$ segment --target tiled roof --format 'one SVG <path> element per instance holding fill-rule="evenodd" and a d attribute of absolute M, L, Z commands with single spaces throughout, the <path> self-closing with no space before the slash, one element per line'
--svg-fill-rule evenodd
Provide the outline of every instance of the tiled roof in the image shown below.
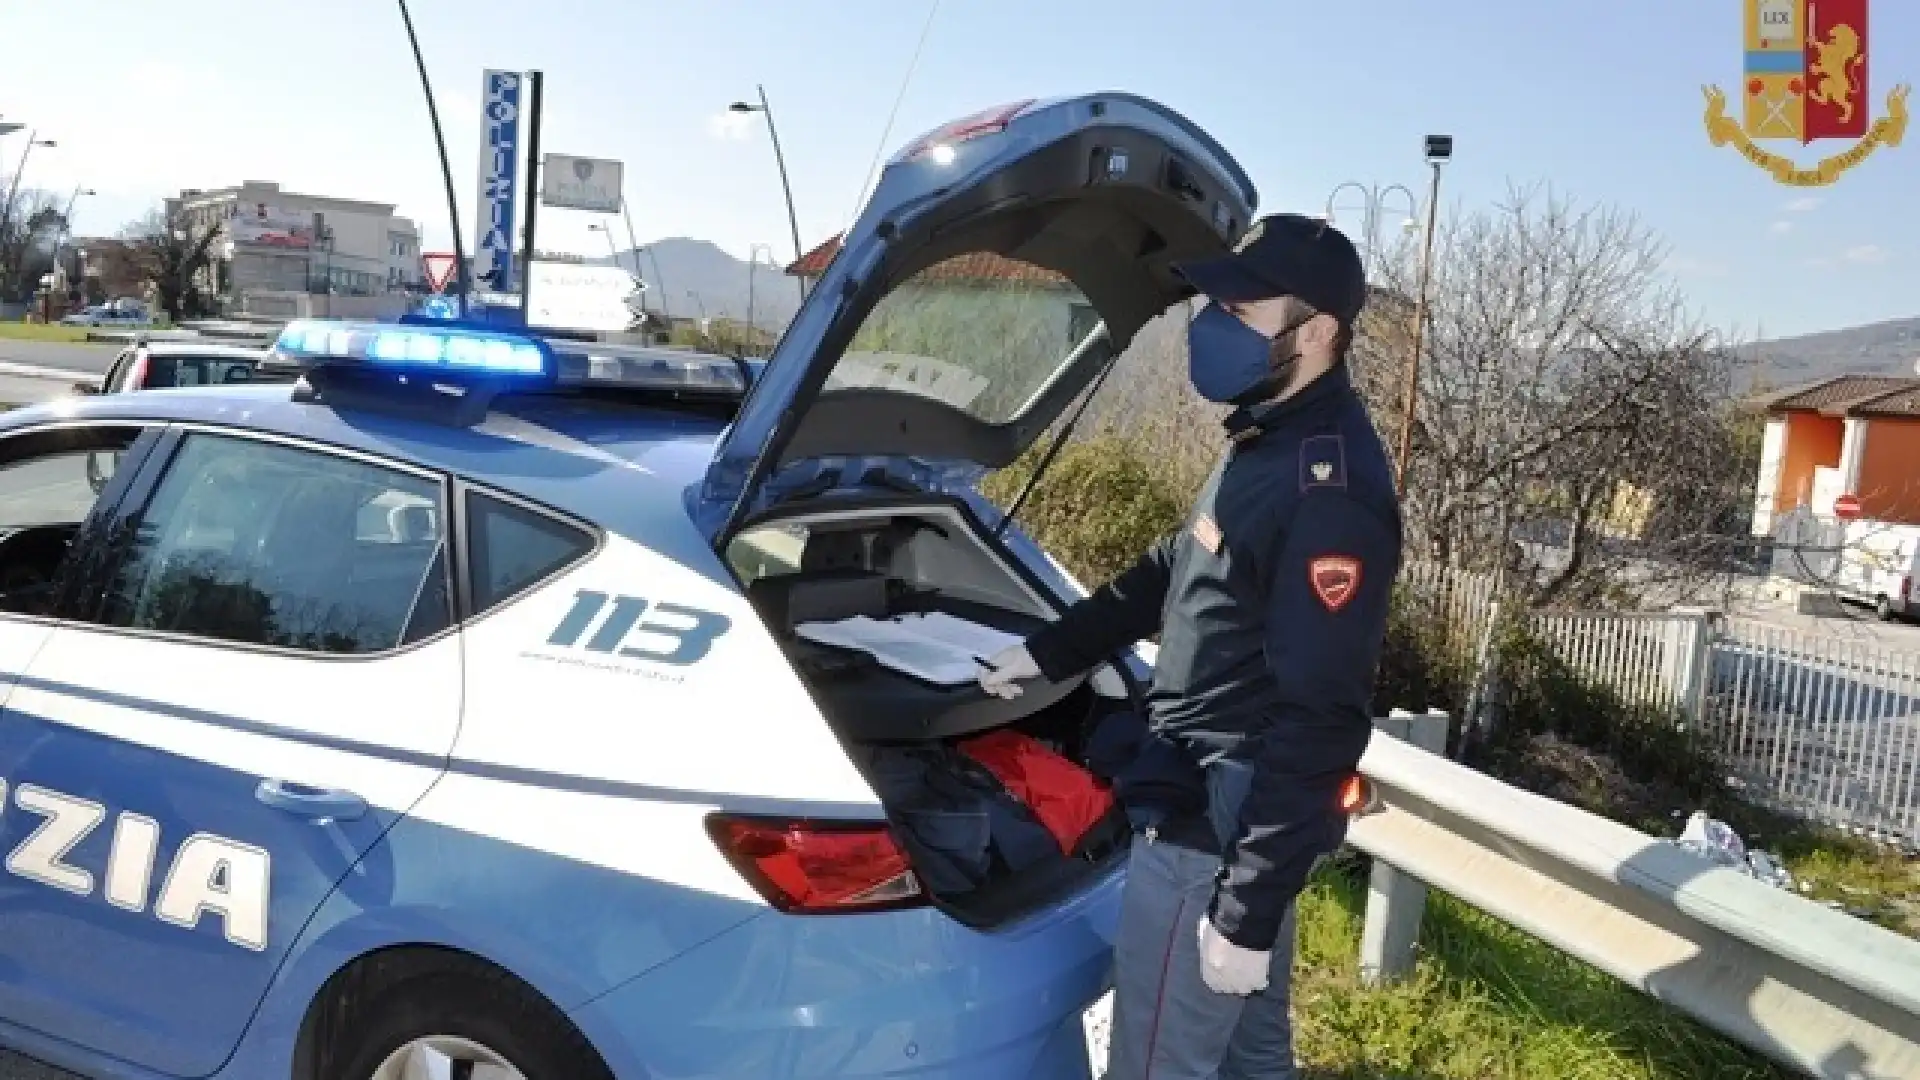
<path fill-rule="evenodd" d="M 1855 404 L 1849 411 L 1849 415 L 1920 418 L 1920 379 L 1914 379 L 1911 386 Z"/>
<path fill-rule="evenodd" d="M 1031 264 L 986 252 L 974 252 L 956 256 L 922 270 L 915 277 L 922 281 L 935 280 L 965 282 L 1021 283 L 1064 286 L 1069 284 L 1068 279 L 1056 272 Z M 836 235 L 807 253 L 785 269 L 788 275 L 815 278 L 823 274 L 839 252 L 841 237 Z"/>
<path fill-rule="evenodd" d="M 1844 375 L 1776 395 L 1768 403 L 1769 411 L 1817 411 L 1830 415 L 1846 415 L 1859 405 L 1885 396 L 1920 390 L 1920 378 L 1900 376 L 1870 375 Z"/>

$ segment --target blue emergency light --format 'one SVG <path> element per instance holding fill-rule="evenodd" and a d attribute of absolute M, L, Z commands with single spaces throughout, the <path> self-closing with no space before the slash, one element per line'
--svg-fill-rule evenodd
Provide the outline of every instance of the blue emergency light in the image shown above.
<path fill-rule="evenodd" d="M 321 368 L 352 368 L 461 381 L 551 383 L 557 376 L 557 364 L 551 347 L 542 339 L 452 323 L 418 323 L 404 324 L 295 319 L 284 327 L 271 350 L 305 370 Z"/>

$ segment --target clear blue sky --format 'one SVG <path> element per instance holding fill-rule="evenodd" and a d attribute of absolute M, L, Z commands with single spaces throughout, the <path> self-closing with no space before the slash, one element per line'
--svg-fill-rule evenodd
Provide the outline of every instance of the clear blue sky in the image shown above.
<path fill-rule="evenodd" d="M 1424 187 L 1421 135 L 1438 130 L 1457 137 L 1457 160 L 1446 172 L 1443 207 L 1487 205 L 1514 182 L 1548 181 L 1566 193 L 1634 208 L 1671 243 L 1671 270 L 1704 313 L 1719 324 L 1776 335 L 1920 314 L 1920 116 L 1903 147 L 1880 152 L 1828 190 L 1789 190 L 1703 134 L 1701 84 L 1716 83 L 1739 94 L 1742 8 L 1736 0 L 1615 0 L 1611 3 L 1191 0 L 1180 17 L 1162 0 L 943 0 L 888 144 L 1001 100 L 1118 87 L 1158 98 L 1194 117 L 1233 149 L 1261 188 L 1263 209 L 1318 210 L 1342 180 Z M 502 0 L 413 0 L 449 139 L 457 193 L 467 216 L 474 205 L 480 71 L 489 66 L 547 72 L 546 150 L 623 158 L 639 236 L 696 235 L 741 255 L 763 242 L 785 260 L 792 248 L 764 129 L 715 123 L 726 103 L 766 84 L 789 158 L 804 240 L 810 245 L 842 226 L 853 210 L 930 0 L 547 0 L 536 7 Z M 274 179 L 293 190 L 396 202 L 439 247 L 448 237 L 438 166 L 397 9 L 390 0 L 278 3 L 262 0 L 70 0 L 64 5 L 8 0 L 0 6 L 0 117 L 37 124 L 62 147 L 34 153 L 28 184 L 99 189 L 78 211 L 80 232 L 109 232 L 172 189 Z M 1876 0 L 1872 26 L 1872 111 L 1896 82 L 1920 83 L 1920 3 Z M 539 246 L 599 254 L 605 246 L 582 213 L 544 213 Z M 1769 146 L 1807 163 L 1843 146 Z M 0 138 L 9 172 L 22 137 Z"/>

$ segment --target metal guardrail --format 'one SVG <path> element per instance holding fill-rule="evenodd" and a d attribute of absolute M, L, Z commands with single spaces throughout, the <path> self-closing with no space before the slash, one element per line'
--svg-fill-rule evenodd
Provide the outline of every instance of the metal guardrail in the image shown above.
<path fill-rule="evenodd" d="M 1403 740 L 1430 741 L 1448 722 L 1444 713 L 1417 717 L 1398 712 L 1380 723 L 1393 738 L 1374 738 L 1361 765 L 1380 796 L 1380 808 L 1352 822 L 1347 841 L 1376 859 L 1363 936 L 1362 970 L 1374 978 L 1395 978 L 1411 968 L 1426 887 L 1438 888 L 1628 983 L 1783 1065 L 1837 1080 L 1920 1077 L 1920 943 L 1701 859 L 1682 848 L 1565 804 L 1515 788 Z"/>

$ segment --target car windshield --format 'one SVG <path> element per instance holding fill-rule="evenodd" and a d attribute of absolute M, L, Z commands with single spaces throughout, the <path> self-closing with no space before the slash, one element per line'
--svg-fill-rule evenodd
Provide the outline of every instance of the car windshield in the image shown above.
<path fill-rule="evenodd" d="M 822 389 L 824 394 L 860 389 L 884 389 L 939 400 L 982 421 L 997 424 L 1015 419 L 1099 322 L 1085 296 L 1066 277 L 1041 266 L 983 251 L 954 256 L 917 272 L 887 293 L 865 318 Z"/>

